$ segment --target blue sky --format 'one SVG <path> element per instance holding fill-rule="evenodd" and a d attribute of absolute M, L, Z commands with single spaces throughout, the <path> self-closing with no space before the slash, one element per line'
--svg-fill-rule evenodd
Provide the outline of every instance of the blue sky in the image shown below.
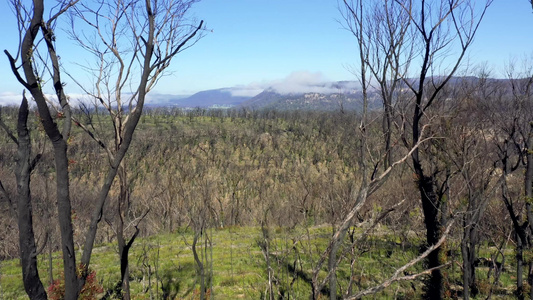
<path fill-rule="evenodd" d="M 354 80 L 354 76 L 346 68 L 357 61 L 355 41 L 351 34 L 342 28 L 336 0 L 202 0 L 191 11 L 199 19 L 204 20 L 211 31 L 193 47 L 180 54 L 173 62 L 171 69 L 173 73 L 160 81 L 154 92 L 170 94 L 190 94 L 202 90 L 240 85 L 262 87 L 274 82 L 301 76 L 315 80 Z M 486 62 L 493 68 L 495 76 L 501 77 L 504 64 L 511 58 L 533 55 L 533 15 L 531 5 L 528 0 L 495 0 L 487 14 L 470 53 L 470 62 L 475 63 Z M 0 18 L 3 30 L 0 48 L 15 52 L 17 44 L 16 23 L 6 0 L 0 0 Z M 0 57 L 0 96 L 19 92 L 23 89 L 14 79 L 3 52 Z M 58 52 L 65 57 L 78 58 L 80 52 L 75 52 L 68 44 Z M 76 88 L 71 84 L 66 87 Z"/>

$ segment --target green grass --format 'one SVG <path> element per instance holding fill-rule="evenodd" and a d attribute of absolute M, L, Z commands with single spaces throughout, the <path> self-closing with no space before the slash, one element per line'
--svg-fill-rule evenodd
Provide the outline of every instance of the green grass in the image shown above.
<path fill-rule="evenodd" d="M 166 294 L 175 299 L 199 299 L 199 283 L 191 248 L 193 233 L 189 230 L 181 230 L 177 232 L 139 239 L 135 243 L 130 253 L 130 267 L 131 291 L 134 299 L 161 299 Z M 268 287 L 268 279 L 265 259 L 258 244 L 264 240 L 260 228 L 256 227 L 240 227 L 207 231 L 207 235 L 212 241 L 213 249 L 208 248 L 199 254 L 213 263 L 212 268 L 213 275 L 211 292 L 215 299 L 259 299 L 264 297 Z M 330 227 L 314 227 L 309 229 L 303 228 L 290 229 L 278 228 L 269 230 L 272 273 L 274 273 L 276 293 L 285 293 L 295 299 L 308 299 L 310 292 L 309 279 L 313 268 L 322 250 L 326 247 L 331 231 Z M 413 243 L 401 249 L 394 236 L 386 234 L 372 236 L 355 252 L 354 273 L 350 271 L 350 252 L 342 252 L 347 257 L 341 264 L 337 272 L 340 290 L 343 292 L 350 277 L 355 280 L 354 292 L 378 284 L 389 277 L 396 269 L 416 256 L 418 252 L 418 244 Z M 120 271 L 115 243 L 95 247 L 90 268 L 96 270 L 98 280 L 107 291 L 115 286 L 119 278 Z M 19 261 L 15 259 L 0 262 L 0 299 L 26 299 L 22 284 Z M 423 284 L 422 280 L 396 283 L 371 298 L 385 299 L 396 298 L 420 298 Z M 514 284 L 512 270 L 513 266 L 508 265 L 500 280 L 496 293 L 498 299 L 511 298 Z M 460 290 L 460 269 L 456 263 L 446 270 L 450 286 L 456 290 Z M 47 256 L 39 256 L 40 274 L 46 288 L 48 285 Z M 60 253 L 53 253 L 53 275 L 57 277 L 62 267 Z M 486 287 L 491 284 L 485 279 L 489 268 L 479 267 L 478 277 L 482 286 Z M 413 273 L 422 270 L 423 266 L 419 265 L 407 271 Z M 486 245 L 479 254 L 488 255 L 491 249 Z M 510 262 L 512 255 L 511 250 L 506 253 Z M 211 270 L 206 262 L 206 273 Z M 326 271 L 322 269 L 321 276 L 325 276 Z"/>
<path fill-rule="evenodd" d="M 131 288 L 132 293 L 136 299 L 150 299 L 150 294 L 157 299 L 162 298 L 162 289 L 167 288 L 171 295 L 175 295 L 179 298 L 192 298 L 198 286 L 196 275 L 196 268 L 191 249 L 192 235 L 191 231 L 185 231 L 136 240 L 130 254 L 130 266 Z M 213 239 L 213 284 L 216 298 L 224 299 L 235 298 L 255 298 L 264 287 L 264 269 L 261 253 L 255 244 L 255 238 L 261 233 L 255 228 L 237 228 L 222 230 L 213 230 L 208 233 Z M 111 289 L 119 279 L 120 271 L 116 245 L 110 244 L 95 248 L 91 262 L 91 268 L 96 270 L 98 279 L 105 289 Z M 25 299 L 19 262 L 15 259 L 1 262 L 0 269 L 0 299 Z M 39 256 L 39 271 L 46 288 L 47 286 L 47 257 Z M 60 253 L 54 253 L 54 276 L 58 275 L 62 267 Z M 211 255 L 209 250 L 206 255 Z"/>

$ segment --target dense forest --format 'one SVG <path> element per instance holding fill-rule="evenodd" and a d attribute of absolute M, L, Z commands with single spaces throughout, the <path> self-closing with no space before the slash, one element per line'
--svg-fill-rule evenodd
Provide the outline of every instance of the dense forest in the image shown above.
<path fill-rule="evenodd" d="M 15 54 L 5 50 L 13 74 L 24 88 L 19 106 L 0 108 L 0 138 L 0 281 L 1 295 L 37 299 L 155 299 L 164 298 L 359 299 L 364 297 L 446 299 L 533 297 L 533 71 L 530 61 L 508 63 L 504 79 L 495 79 L 487 65 L 473 66 L 464 62 L 491 1 L 450 0 L 446 1 L 338 1 L 343 26 L 354 35 L 359 61 L 353 73 L 360 83 L 354 111 L 339 96 L 338 108 L 321 111 L 302 106 L 292 110 L 260 109 L 253 106 L 229 109 L 145 108 L 145 99 L 177 55 L 200 40 L 207 30 L 203 22 L 187 18 L 188 9 L 197 1 L 120 1 L 116 3 L 63 1 L 48 9 L 41 0 L 26 6 L 15 0 L 11 4 L 19 23 L 20 43 Z M 71 41 L 94 57 L 94 64 L 84 69 L 94 79 L 91 87 L 76 81 L 85 96 L 73 100 L 60 76 L 70 76 L 61 63 L 54 33 L 58 20 L 69 13 L 67 33 Z M 94 35 L 87 35 L 81 28 L 94 30 Z"/>

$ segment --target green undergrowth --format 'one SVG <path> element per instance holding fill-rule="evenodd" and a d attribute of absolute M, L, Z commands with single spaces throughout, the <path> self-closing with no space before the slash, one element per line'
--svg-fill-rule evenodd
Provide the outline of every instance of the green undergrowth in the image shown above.
<path fill-rule="evenodd" d="M 257 227 L 232 227 L 217 230 L 209 229 L 200 236 L 197 250 L 205 268 L 207 293 L 215 299 L 264 299 L 269 293 L 267 259 L 265 250 L 267 243 L 273 294 L 278 298 L 308 299 L 311 292 L 310 278 L 322 251 L 326 248 L 332 232 L 330 227 L 296 228 L 274 228 L 264 231 Z M 131 291 L 134 299 L 199 299 L 199 283 L 198 270 L 192 252 L 192 241 L 194 234 L 190 229 L 182 229 L 175 232 L 137 239 L 130 253 L 130 269 Z M 409 243 L 402 243 L 394 236 L 384 233 L 372 235 L 358 243 L 358 247 L 352 248 L 349 235 L 339 254 L 342 259 L 337 273 L 338 281 L 338 293 L 345 293 L 352 278 L 351 292 L 356 292 L 383 282 L 398 268 L 418 255 L 420 241 L 414 237 Z M 107 292 L 112 291 L 119 279 L 120 267 L 115 243 L 97 246 L 93 253 L 91 268 L 96 271 L 97 279 Z M 0 263 L 0 299 L 26 299 L 22 283 L 19 260 L 7 260 Z M 383 291 L 368 298 L 389 299 L 419 298 L 423 291 L 423 276 L 415 280 L 395 283 Z M 458 261 L 445 270 L 448 277 L 448 285 L 452 291 L 447 294 L 451 297 L 457 296 L 460 289 L 460 257 L 454 257 Z M 505 270 L 495 291 L 496 298 L 512 298 L 513 274 Z M 40 255 L 39 260 L 39 271 L 44 284 L 48 288 L 48 255 Z M 491 283 L 485 280 L 489 268 L 481 266 L 477 270 L 482 292 L 486 292 Z M 58 276 L 62 267 L 60 253 L 53 253 L 53 269 L 54 277 Z M 404 275 L 414 274 L 423 270 L 423 264 L 418 264 L 405 271 Z M 326 275 L 327 261 L 320 273 L 320 280 Z M 483 255 L 490 255 L 490 246 L 479 251 Z M 357 229 L 353 234 L 353 240 L 361 235 Z M 115 294 L 109 293 L 108 298 L 117 298 Z M 324 299 L 329 291 L 323 289 Z M 452 241 L 447 246 L 454 246 Z M 512 258 L 512 251 L 507 255 Z M 203 246 L 211 244 L 212 248 Z"/>

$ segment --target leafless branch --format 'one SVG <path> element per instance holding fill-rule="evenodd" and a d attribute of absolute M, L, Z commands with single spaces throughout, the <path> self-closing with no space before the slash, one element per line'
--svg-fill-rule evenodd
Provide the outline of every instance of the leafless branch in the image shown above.
<path fill-rule="evenodd" d="M 2 118 L 2 113 L 1 115 L 2 109 L 1 105 L 0 108 L 0 127 L 2 127 L 6 133 L 13 142 L 18 145 L 18 140 L 15 136 L 13 132 L 5 123 Z"/>
<path fill-rule="evenodd" d="M 407 154 L 397 160 L 378 176 L 373 179 L 365 186 L 361 186 L 358 191 L 354 192 L 354 199 L 355 197 L 354 205 L 350 211 L 346 215 L 334 234 L 331 238 L 328 246 L 322 253 L 317 263 L 313 269 L 313 281 L 315 284 L 315 290 L 319 292 L 318 275 L 329 255 L 332 251 L 336 251 L 336 248 L 346 235 L 348 229 L 352 224 L 357 212 L 362 208 L 365 203 L 367 198 L 381 186 L 392 170 L 393 170 L 399 165 L 405 162 L 415 150 L 419 148 L 421 144 L 433 138 L 429 137 L 418 141 Z M 422 128 L 422 134 L 427 126 L 427 125 Z M 332 272 L 327 275 L 331 276 Z"/>
<path fill-rule="evenodd" d="M 420 255 L 409 262 L 395 271 L 393 275 L 387 280 L 378 285 L 364 290 L 360 292 L 355 295 L 344 298 L 347 300 L 360 299 L 364 296 L 374 294 L 384 289 L 390 285 L 395 282 L 415 279 L 420 276 L 429 274 L 435 270 L 445 267 L 451 264 L 451 262 L 434 268 L 428 269 L 416 274 L 411 275 L 401 276 L 408 269 L 427 257 L 428 255 L 443 244 L 448 236 L 454 222 L 454 220 L 451 220 L 445 230 L 438 242 L 430 247 Z"/>
<path fill-rule="evenodd" d="M 371 225 L 367 228 L 364 231 L 358 239 L 354 241 L 351 246 L 352 248 L 359 244 L 366 239 L 371 230 L 372 230 L 390 213 L 402 205 L 406 201 L 404 199 L 391 207 L 383 211 L 377 218 L 373 219 Z M 334 268 L 330 269 L 323 280 L 317 285 L 317 290 L 322 290 L 326 285 L 329 279 L 336 270 L 337 266 L 339 265 L 343 258 L 339 257 L 336 262 Z"/>
<path fill-rule="evenodd" d="M 9 194 L 4 187 L 1 180 L 0 181 L 0 193 L 7 201 L 9 205 L 9 207 L 14 217 L 15 216 L 16 218 L 16 211 L 15 211 L 13 202 Z"/>

